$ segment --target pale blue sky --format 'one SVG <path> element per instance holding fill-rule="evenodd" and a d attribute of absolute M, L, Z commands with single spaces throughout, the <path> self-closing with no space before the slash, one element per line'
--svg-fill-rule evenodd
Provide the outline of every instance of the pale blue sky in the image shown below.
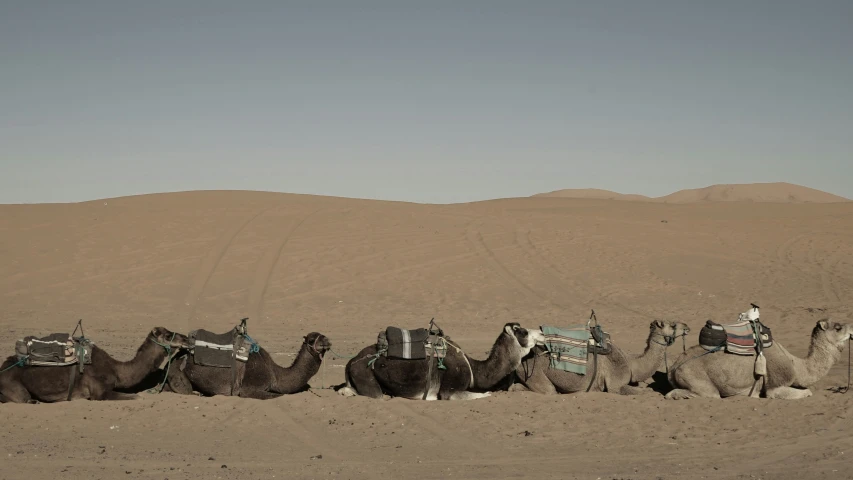
<path fill-rule="evenodd" d="M 555 189 L 593 187 L 655 196 L 716 183 L 790 181 L 853 198 L 853 1 L 515 1 L 175 1 L 0 1 L 0 203 L 74 201 L 150 192 L 204 189 L 250 189 L 443 203 L 526 195 Z"/>

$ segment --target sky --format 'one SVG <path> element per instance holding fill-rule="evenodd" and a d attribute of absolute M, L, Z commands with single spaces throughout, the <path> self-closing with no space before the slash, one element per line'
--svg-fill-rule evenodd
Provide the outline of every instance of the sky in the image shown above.
<path fill-rule="evenodd" d="M 250 1 L 188 0 L 0 1 L 0 203 L 69 202 L 155 192 L 217 189 L 274 191 L 434 203 L 450 203 L 527 195 L 564 188 L 598 188 L 656 196 L 712 184 L 786 181 L 853 198 L 853 2 L 768 0 L 480 1 Z"/>

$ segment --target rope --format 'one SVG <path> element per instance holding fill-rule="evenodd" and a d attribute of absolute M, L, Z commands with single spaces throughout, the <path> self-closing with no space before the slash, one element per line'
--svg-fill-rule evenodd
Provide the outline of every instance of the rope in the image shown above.
<path fill-rule="evenodd" d="M 708 354 L 714 353 L 723 349 L 724 348 L 724 344 L 719 346 L 718 346 L 711 350 L 705 352 L 701 354 L 686 360 L 673 369 L 673 373 L 675 371 L 682 366 L 690 361 L 694 360 Z M 667 370 L 667 376 L 669 372 Z"/>
<path fill-rule="evenodd" d="M 171 349 L 172 351 L 171 343 L 176 335 L 174 331 L 168 344 L 162 344 L 158 342 L 155 338 L 148 338 L 156 344 L 162 347 L 166 350 L 167 358 L 168 358 L 165 372 L 162 383 L 157 387 L 148 390 L 149 393 L 161 393 L 165 385 L 168 380 L 168 376 L 170 369 L 172 358 Z"/>
<path fill-rule="evenodd" d="M 241 334 L 245 337 L 245 338 L 250 344 L 251 346 L 249 350 L 250 353 L 258 353 L 260 349 L 260 345 L 251 337 L 246 333 Z"/>
<path fill-rule="evenodd" d="M 23 357 L 15 363 L 7 367 L 2 370 L 0 370 L 0 373 L 2 373 L 12 369 L 12 368 L 20 366 L 22 367 L 25 363 L 29 357 L 28 355 Z"/>
<path fill-rule="evenodd" d="M 846 387 L 834 387 L 831 389 L 834 393 L 838 393 L 845 394 L 849 391 L 851 383 L 851 348 L 853 348 L 853 337 L 850 337 L 848 343 L 848 381 Z"/>
<path fill-rule="evenodd" d="M 664 337 L 664 343 L 658 342 L 653 339 L 651 340 L 653 343 L 665 346 L 664 353 L 664 361 L 666 369 L 666 373 L 668 376 L 669 370 L 668 358 L 667 355 L 668 347 L 674 344 L 677 337 L 681 337 L 683 342 L 683 351 L 686 352 L 686 342 L 685 338 L 687 334 L 683 332 L 682 334 L 677 336 L 673 335 L 665 335 L 654 331 L 652 335 Z"/>
<path fill-rule="evenodd" d="M 348 356 L 339 354 L 335 352 L 330 348 L 328 351 L 334 356 L 338 358 L 345 359 L 351 359 L 357 357 L 357 355 Z"/>

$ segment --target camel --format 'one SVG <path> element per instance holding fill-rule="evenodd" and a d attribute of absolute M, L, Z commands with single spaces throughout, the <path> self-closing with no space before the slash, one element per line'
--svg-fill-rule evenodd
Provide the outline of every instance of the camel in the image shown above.
<path fill-rule="evenodd" d="M 366 347 L 347 363 L 345 371 L 346 385 L 338 390 L 339 394 L 346 396 L 362 395 L 372 398 L 382 398 L 384 394 L 411 399 L 440 400 L 469 400 L 491 396 L 489 390 L 495 389 L 497 385 L 516 369 L 525 355 L 534 347 L 537 341 L 544 341 L 544 336 L 537 330 L 528 331 L 517 323 L 511 322 L 506 324 L 492 347 L 486 360 L 472 359 L 447 337 L 448 348 L 443 362 L 445 370 L 436 368 L 427 362 L 436 362 L 429 356 L 426 361 L 390 358 L 378 354 L 376 344 Z"/>
<path fill-rule="evenodd" d="M 299 352 L 290 367 L 282 367 L 276 364 L 265 348 L 260 348 L 258 352 L 250 354 L 246 362 L 241 385 L 238 393 L 239 397 L 265 400 L 308 390 L 308 382 L 319 370 L 325 353 L 331 349 L 331 341 L 325 336 L 316 332 L 311 332 L 305 336 Z M 191 359 L 187 358 L 183 367 L 173 368 L 168 374 L 168 386 L 171 391 L 181 394 L 192 394 L 194 390 L 206 396 L 222 395 L 231 396 L 232 373 L 230 368 L 221 368 L 194 364 Z"/>
<path fill-rule="evenodd" d="M 545 346 L 537 345 L 515 371 L 516 378 L 520 383 L 522 389 L 544 394 L 564 394 L 586 391 L 611 392 L 626 395 L 643 393 L 649 390 L 636 384 L 651 377 L 664 362 L 666 349 L 675 342 L 677 337 L 686 335 L 690 330 L 686 324 L 679 322 L 665 322 L 655 319 L 650 325 L 650 331 L 644 352 L 639 355 L 628 355 L 615 345 L 611 343 L 612 351 L 606 355 L 598 355 L 597 365 L 594 374 L 582 375 L 576 373 L 550 368 Z M 591 352 L 588 356 L 587 372 L 593 372 L 593 359 Z M 513 390 L 520 390 L 514 386 Z"/>
<path fill-rule="evenodd" d="M 71 369 L 79 369 L 79 364 L 64 366 L 14 366 L 18 361 L 17 357 L 13 356 L 7 358 L 0 368 L 0 403 L 32 403 L 43 402 L 48 403 L 79 399 L 98 400 L 133 400 L 142 398 L 134 393 L 117 392 L 117 389 L 130 390 L 139 385 L 144 379 L 157 370 L 175 352 L 189 347 L 189 340 L 186 336 L 172 332 L 162 327 L 155 327 L 146 337 L 145 341 L 139 347 L 133 359 L 125 362 L 117 361 L 96 345 L 92 346 L 91 363 L 84 366 L 83 373 L 75 376 L 76 382 L 69 395 Z"/>
<path fill-rule="evenodd" d="M 813 395 L 809 387 L 826 375 L 831 367 L 839 360 L 846 342 L 853 337 L 853 325 L 831 322 L 828 318 L 817 322 L 812 331 L 807 358 L 799 358 L 789 353 L 786 348 L 776 340 L 772 346 L 762 350 L 766 360 L 766 374 L 763 379 L 754 374 L 755 356 L 738 355 L 717 351 L 712 353 L 697 345 L 692 347 L 678 357 L 668 375 L 669 382 L 674 389 L 666 395 L 667 399 L 686 399 L 698 397 L 715 398 L 735 396 L 747 396 L 758 399 L 763 390 L 767 398 L 786 399 L 800 399 Z"/>

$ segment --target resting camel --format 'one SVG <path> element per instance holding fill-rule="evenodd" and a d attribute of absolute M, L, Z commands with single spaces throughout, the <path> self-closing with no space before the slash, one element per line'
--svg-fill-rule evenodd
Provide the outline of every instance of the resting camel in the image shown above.
<path fill-rule="evenodd" d="M 324 355 L 331 347 L 331 341 L 325 336 L 315 331 L 304 336 L 302 346 L 291 366 L 286 368 L 277 365 L 264 347 L 249 355 L 238 396 L 243 398 L 270 399 L 307 390 L 309 380 L 319 371 Z M 168 386 L 171 391 L 181 394 L 192 394 L 194 390 L 206 396 L 223 395 L 229 396 L 231 392 L 232 373 L 230 368 L 221 368 L 194 364 L 192 360 L 187 358 L 183 367 L 171 369 L 168 376 Z"/>
<path fill-rule="evenodd" d="M 440 370 L 427 364 L 436 361 L 428 357 L 427 361 L 390 358 L 377 354 L 376 344 L 366 347 L 347 363 L 345 371 L 346 384 L 337 392 L 345 396 L 360 395 L 379 399 L 384 395 L 413 399 L 440 400 L 468 400 L 490 396 L 489 390 L 493 389 L 506 377 L 513 372 L 537 341 L 543 341 L 545 337 L 537 330 L 529 331 L 516 322 L 506 323 L 486 360 L 473 360 L 448 338 L 448 348 L 443 363 L 447 370 Z M 371 366 L 368 360 L 374 360 Z"/>
<path fill-rule="evenodd" d="M 85 365 L 83 373 L 77 377 L 75 385 L 71 392 L 71 400 L 83 399 L 94 400 L 132 400 L 142 398 L 136 394 L 114 391 L 118 389 L 131 389 L 139 385 L 147 376 L 156 371 L 173 350 L 189 348 L 189 341 L 186 336 L 172 332 L 162 327 L 153 328 L 138 349 L 134 358 L 125 362 L 117 361 L 96 345 L 92 345 L 91 364 Z M 0 366 L 0 370 L 5 370 L 0 375 L 0 402 L 7 403 L 59 402 L 68 400 L 70 380 L 70 369 L 78 369 L 79 365 L 59 366 L 35 366 L 13 367 L 18 361 L 17 357 L 11 356 Z"/>
<path fill-rule="evenodd" d="M 561 394 L 583 392 L 593 383 L 589 391 L 611 392 L 626 395 L 646 392 L 645 387 L 634 386 L 639 382 L 650 378 L 664 361 L 666 348 L 673 344 L 677 337 L 686 335 L 690 328 L 682 322 L 666 322 L 656 320 L 650 323 L 650 331 L 644 352 L 638 356 L 627 355 L 613 343 L 611 353 L 604 355 L 599 355 L 593 379 L 593 355 L 588 354 L 587 375 L 549 368 L 550 360 L 545 346 L 537 345 L 515 371 L 517 380 L 530 391 L 545 394 Z"/>
<path fill-rule="evenodd" d="M 807 358 L 800 358 L 791 354 L 776 340 L 771 347 L 762 350 L 766 360 L 766 374 L 763 381 L 754 375 L 754 363 L 757 357 L 731 354 L 720 351 L 710 353 L 697 344 L 678 357 L 669 372 L 668 379 L 674 389 L 666 395 L 666 399 L 686 399 L 698 397 L 717 398 L 733 396 L 749 396 L 757 399 L 763 389 L 767 398 L 786 399 L 798 399 L 812 396 L 808 387 L 820 380 L 839 359 L 844 346 L 853 335 L 853 326 L 824 319 L 817 322 L 812 331 Z"/>

